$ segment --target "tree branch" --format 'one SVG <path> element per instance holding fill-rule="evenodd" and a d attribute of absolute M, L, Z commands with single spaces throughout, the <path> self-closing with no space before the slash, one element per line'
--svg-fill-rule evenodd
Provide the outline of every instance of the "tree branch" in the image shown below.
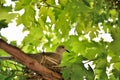
<path fill-rule="evenodd" d="M 12 61 L 16 60 L 12 57 L 10 56 L 0 56 L 0 59 L 5 60 L 14 60 Z"/>
<path fill-rule="evenodd" d="M 57 80 L 55 79 L 59 80 L 63 80 L 62 79 L 61 75 L 57 73 L 52 71 L 53 70 L 49 70 L 49 69 L 45 67 L 40 64 L 39 63 L 38 61 L 28 56 L 22 51 L 18 48 L 7 43 L 1 39 L 0 40 L 0 48 L 4 50 L 14 57 L 15 58 L 25 65 L 30 69 L 37 72 L 38 73 L 42 75 L 45 79 L 50 80 Z"/>

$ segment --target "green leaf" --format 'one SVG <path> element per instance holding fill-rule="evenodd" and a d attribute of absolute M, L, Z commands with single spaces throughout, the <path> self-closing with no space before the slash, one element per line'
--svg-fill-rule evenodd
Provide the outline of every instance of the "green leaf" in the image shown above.
<path fill-rule="evenodd" d="M 0 21 L 0 29 L 3 28 L 7 27 L 8 26 L 8 22 L 7 24 L 5 19 L 1 20 Z"/>
<path fill-rule="evenodd" d="M 11 41 L 10 44 L 14 46 L 17 46 L 17 42 L 15 41 Z"/>
<path fill-rule="evenodd" d="M 15 71 L 13 70 L 11 70 L 9 75 L 4 79 L 7 80 L 13 80 L 13 79 L 15 76 Z"/>
<path fill-rule="evenodd" d="M 21 10 L 23 7 L 24 9 L 24 7 L 21 2 L 16 2 L 15 11 Z"/>
<path fill-rule="evenodd" d="M 97 55 L 98 58 L 98 56 L 102 56 L 103 54 L 104 52 L 105 54 L 105 46 L 102 44 L 94 42 L 88 42 L 86 46 L 85 53 L 83 55 L 84 57 L 90 60 L 95 59 Z"/>
<path fill-rule="evenodd" d="M 8 56 L 9 54 L 3 50 L 0 49 L 0 56 Z"/>
<path fill-rule="evenodd" d="M 98 74 L 96 79 L 99 80 L 108 80 L 108 77 L 105 71 L 106 70 L 99 69 L 95 71 L 97 72 L 94 74 Z"/>
<path fill-rule="evenodd" d="M 89 0 L 82 0 L 86 6 L 87 5 L 89 8 L 90 6 L 90 5 L 88 1 Z"/>
<path fill-rule="evenodd" d="M 17 11 L 22 9 L 26 6 L 30 5 L 30 4 L 32 0 L 18 0 L 20 1 L 16 2 L 15 9 Z"/>
<path fill-rule="evenodd" d="M 82 66 L 82 65 L 74 63 L 70 66 L 69 66 L 62 71 L 63 76 L 65 80 L 69 79 L 72 80 L 83 80 L 84 72 L 84 71 L 81 66 Z M 82 73 L 81 74 L 81 72 L 82 72 Z"/>
<path fill-rule="evenodd" d="M 96 66 L 95 69 L 95 73 L 97 78 L 95 79 L 102 80 L 108 80 L 108 75 L 107 77 L 106 71 L 107 63 L 106 56 L 105 55 L 107 54 L 102 54 L 100 59 L 100 56 L 95 62 Z"/>
<path fill-rule="evenodd" d="M 115 78 L 115 76 L 114 75 L 110 75 L 110 76 L 109 80 L 119 80 L 119 78 Z"/>
<path fill-rule="evenodd" d="M 7 75 L 4 75 L 0 74 L 0 80 L 5 80 L 6 76 Z"/>
<path fill-rule="evenodd" d="M 7 1 L 4 0 L 0 0 L 0 6 L 1 6 Z"/>
<path fill-rule="evenodd" d="M 50 18 L 51 19 L 51 23 L 54 24 L 55 22 L 55 18 L 54 13 L 52 8 L 49 8 L 47 12 L 47 14 Z"/>
<path fill-rule="evenodd" d="M 66 21 L 66 17 L 62 15 L 61 14 L 61 18 L 60 18 L 58 22 L 57 20 L 55 27 L 55 31 L 57 35 L 59 38 L 64 38 L 62 37 L 67 38 L 68 37 L 70 28 L 69 25 L 69 21 Z"/>
<path fill-rule="evenodd" d="M 68 2 L 68 0 L 59 0 L 59 4 L 63 6 L 65 6 Z"/>
<path fill-rule="evenodd" d="M 35 15 L 35 10 L 30 6 L 26 6 L 25 8 L 25 12 L 21 17 L 20 15 L 17 21 L 18 25 L 19 24 L 23 23 L 25 26 L 25 27 L 29 27 L 33 25 L 35 22 L 36 24 Z"/>
<path fill-rule="evenodd" d="M 46 22 L 47 16 L 47 10 L 49 10 L 45 7 L 41 7 L 40 9 L 39 16 L 44 22 Z"/>
<path fill-rule="evenodd" d="M 33 49 L 33 52 L 36 51 L 36 47 L 39 46 L 40 42 L 41 43 L 43 35 L 43 30 L 39 24 L 36 26 L 36 24 L 28 30 L 31 32 L 28 34 L 29 35 L 25 37 L 23 41 L 25 47 L 26 45 L 28 49 L 29 50 L 25 49 L 25 50 L 30 51 L 28 50 L 32 51 Z"/>
<path fill-rule="evenodd" d="M 21 3 L 23 3 L 23 5 L 29 5 L 32 0 L 20 0 Z"/>
<path fill-rule="evenodd" d="M 119 45 L 120 41 L 120 36 L 119 38 L 120 34 L 120 29 L 119 28 L 115 28 L 111 30 L 112 32 L 112 34 L 111 35 L 114 41 L 110 43 L 109 47 L 110 51 L 112 51 L 114 54 L 119 56 L 120 54 L 119 55 L 120 51 L 120 46 L 119 48 L 120 44 Z"/>
<path fill-rule="evenodd" d="M 55 4 L 55 0 L 47 0 L 47 2 L 46 0 L 47 4 L 51 5 L 54 4 Z"/>
<path fill-rule="evenodd" d="M 95 75 L 93 70 L 89 64 L 88 66 L 88 71 L 87 69 L 86 79 L 89 80 L 94 80 L 95 79 Z"/>
<path fill-rule="evenodd" d="M 118 63 L 114 63 L 113 67 L 120 72 L 120 62 L 116 62 Z"/>
<path fill-rule="evenodd" d="M 85 47 L 87 43 L 86 41 L 79 41 L 78 36 L 70 36 L 70 43 L 72 41 L 71 45 L 72 47 L 72 51 L 76 52 L 74 53 L 79 53 L 84 54 L 85 52 L 86 47 Z"/>
<path fill-rule="evenodd" d="M 118 56 L 113 56 L 111 60 L 111 63 L 115 63 L 120 62 L 120 57 Z"/>
<path fill-rule="evenodd" d="M 87 70 L 84 66 L 84 64 L 77 62 L 79 63 L 74 62 L 76 63 L 72 63 L 70 66 L 70 64 L 66 66 L 66 67 L 62 72 L 63 76 L 65 80 L 69 79 L 72 80 L 85 80 L 83 79 L 87 78 L 87 80 L 91 80 L 94 79 L 94 75 L 92 74 L 94 74 L 93 70 L 89 70 L 91 69 Z"/>
<path fill-rule="evenodd" d="M 2 7 L 4 6 L 0 7 L 0 20 L 6 20 L 7 23 L 11 21 L 11 19 L 13 19 L 18 15 L 15 13 L 8 13 L 12 11 L 12 7 L 11 6 L 7 7 Z"/>
<path fill-rule="evenodd" d="M 120 21 L 119 23 L 120 17 L 120 13 L 119 11 L 118 18 L 118 26 L 120 26 Z"/>
<path fill-rule="evenodd" d="M 95 58 L 98 53 L 98 49 L 94 48 L 87 48 L 85 53 L 84 56 L 85 57 L 87 57 L 85 58 L 92 60 L 90 59 L 95 59 Z"/>
<path fill-rule="evenodd" d="M 116 70 L 118 69 L 113 69 L 112 72 L 115 78 L 118 80 L 120 79 L 120 71 Z"/>

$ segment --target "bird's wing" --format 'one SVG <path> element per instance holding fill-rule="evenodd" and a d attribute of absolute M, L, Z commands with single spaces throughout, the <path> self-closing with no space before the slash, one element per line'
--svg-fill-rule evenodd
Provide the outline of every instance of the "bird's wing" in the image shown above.
<path fill-rule="evenodd" d="M 29 54 L 27 55 L 37 60 L 38 62 L 43 63 L 43 61 L 47 61 L 57 64 L 59 64 L 61 60 L 61 56 L 58 54 L 51 52 L 43 52 L 45 53 L 33 54 Z"/>

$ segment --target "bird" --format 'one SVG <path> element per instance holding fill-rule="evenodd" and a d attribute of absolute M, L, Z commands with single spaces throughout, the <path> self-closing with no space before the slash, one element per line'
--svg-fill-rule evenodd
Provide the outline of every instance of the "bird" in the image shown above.
<path fill-rule="evenodd" d="M 28 53 L 30 54 L 24 54 L 36 60 L 42 65 L 54 71 L 54 70 L 58 69 L 57 70 L 56 72 L 60 72 L 59 67 L 60 64 L 63 56 L 63 53 L 66 52 L 70 53 L 70 51 L 66 49 L 64 45 L 59 45 L 54 52 L 44 52 L 33 54 Z M 0 59 L 7 59 L 15 61 L 21 63 L 21 62 L 17 60 L 17 59 L 12 56 L 7 56 L 9 57 L 3 57 Z"/>
<path fill-rule="evenodd" d="M 36 60 L 41 64 L 48 68 L 53 70 L 55 67 L 59 67 L 60 64 L 63 56 L 63 53 L 66 52 L 70 53 L 70 51 L 66 49 L 64 45 L 60 45 L 56 48 L 55 52 L 44 52 L 36 54 L 27 54 L 27 55 Z"/>

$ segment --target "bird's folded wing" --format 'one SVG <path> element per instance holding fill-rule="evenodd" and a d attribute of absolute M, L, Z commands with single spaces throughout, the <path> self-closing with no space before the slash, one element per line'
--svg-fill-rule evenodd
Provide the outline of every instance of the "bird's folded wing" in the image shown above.
<path fill-rule="evenodd" d="M 58 54 L 51 52 L 47 52 L 45 53 L 33 54 L 29 54 L 27 55 L 35 59 L 40 63 L 45 64 L 49 62 L 51 64 L 55 64 L 56 65 L 60 64 L 61 58 L 62 57 Z"/>

